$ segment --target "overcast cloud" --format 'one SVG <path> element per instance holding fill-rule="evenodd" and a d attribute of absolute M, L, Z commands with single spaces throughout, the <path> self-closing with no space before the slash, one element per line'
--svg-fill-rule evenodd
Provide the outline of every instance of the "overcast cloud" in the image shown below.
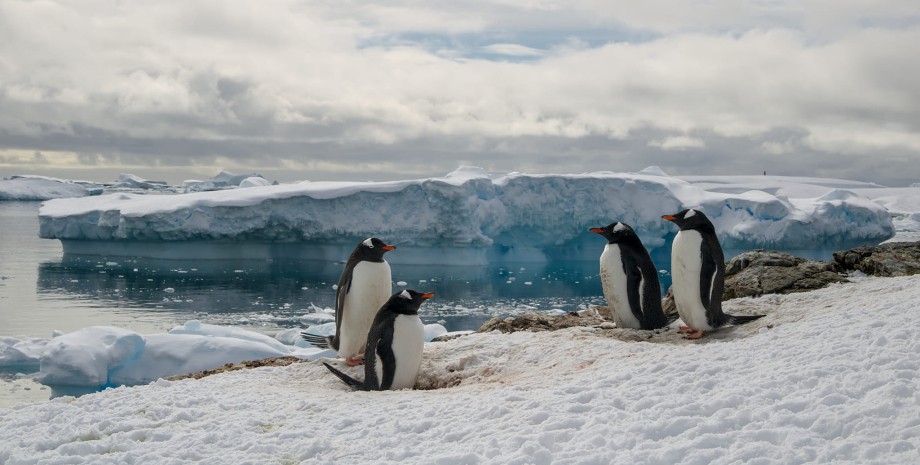
<path fill-rule="evenodd" d="M 607 1 L 394 1 L 378 4 L 343 1 L 40 1 L 0 0 L 0 175 L 35 174 L 108 181 L 121 172 L 173 182 L 212 176 L 222 169 L 257 173 L 280 181 L 336 179 L 394 179 L 441 175 L 463 164 L 475 164 L 495 172 L 574 173 L 599 170 L 634 171 L 656 164 L 671 174 L 775 174 L 848 178 L 894 186 L 920 182 L 920 9 L 915 0 L 867 1 Z"/>

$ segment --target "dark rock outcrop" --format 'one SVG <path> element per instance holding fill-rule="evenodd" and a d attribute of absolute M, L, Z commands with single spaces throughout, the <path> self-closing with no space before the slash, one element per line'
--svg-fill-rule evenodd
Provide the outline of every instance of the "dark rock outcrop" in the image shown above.
<path fill-rule="evenodd" d="M 832 269 L 828 263 L 800 258 L 783 252 L 756 250 L 736 255 L 727 263 L 723 300 L 744 297 L 751 297 L 774 293 L 783 294 L 807 291 L 822 288 L 832 283 L 848 281 L 844 277 Z"/>
<path fill-rule="evenodd" d="M 873 247 L 867 246 L 834 253 L 831 266 L 835 271 L 842 272 L 860 271 L 868 275 L 885 277 L 914 275 L 920 273 L 920 242 L 902 242 L 898 243 L 888 243 Z"/>
<path fill-rule="evenodd" d="M 608 321 L 612 321 L 606 313 L 607 307 L 593 307 L 583 312 L 571 312 L 560 316 L 530 312 L 513 317 L 502 318 L 498 317 L 492 318 L 484 323 L 477 332 L 483 333 L 497 330 L 503 333 L 510 333 L 518 331 L 550 331 L 577 326 L 592 326 L 601 324 Z"/>

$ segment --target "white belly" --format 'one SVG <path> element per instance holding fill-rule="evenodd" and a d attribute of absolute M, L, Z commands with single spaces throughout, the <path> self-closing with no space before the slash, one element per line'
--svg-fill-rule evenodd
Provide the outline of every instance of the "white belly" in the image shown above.
<path fill-rule="evenodd" d="M 612 314 L 614 321 L 618 327 L 639 329 L 641 325 L 630 309 L 627 290 L 627 277 L 623 267 L 620 248 L 618 244 L 607 244 L 600 258 L 600 273 L 604 295 Z M 645 283 L 640 283 L 640 297 L 642 291 L 641 286 Z"/>
<path fill-rule="evenodd" d="M 681 320 L 688 326 L 696 330 L 711 330 L 706 315 L 706 309 L 703 305 L 700 296 L 700 275 L 702 267 L 701 253 L 702 237 L 699 232 L 692 230 L 678 232 L 672 244 L 671 265 L 673 293 L 677 310 Z"/>
<path fill-rule="evenodd" d="M 418 315 L 400 315 L 396 317 L 394 324 L 393 349 L 396 362 L 396 369 L 391 389 L 412 389 L 415 385 L 421 362 L 424 346 L 424 327 Z"/>
<path fill-rule="evenodd" d="M 376 313 L 392 294 L 391 271 L 387 262 L 365 262 L 357 263 L 353 271 L 350 291 L 345 297 L 339 335 L 339 356 L 346 358 L 352 358 L 364 353 L 368 334 Z"/>

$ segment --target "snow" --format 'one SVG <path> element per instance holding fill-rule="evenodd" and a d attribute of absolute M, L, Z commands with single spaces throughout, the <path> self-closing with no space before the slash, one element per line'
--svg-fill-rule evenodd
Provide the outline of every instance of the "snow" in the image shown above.
<path fill-rule="evenodd" d="M 719 330 L 698 341 L 683 340 L 674 328 L 658 333 L 602 328 L 571 328 L 554 332 L 484 333 L 426 345 L 418 386 L 438 389 L 379 392 L 352 392 L 317 362 L 251 369 L 173 382 L 160 379 L 142 386 L 117 388 L 76 398 L 64 397 L 0 410 L 0 462 L 6 465 L 66 463 L 71 464 L 200 463 L 555 464 L 785 464 L 808 463 L 863 464 L 916 463 L 920 447 L 920 334 L 915 329 L 915 304 L 920 298 L 920 276 L 896 278 L 853 278 L 854 282 L 807 293 L 730 300 L 724 306 L 731 313 L 764 313 L 768 316 L 746 325 Z M 346 370 L 360 377 L 360 367 Z"/>
<path fill-rule="evenodd" d="M 443 177 L 389 182 L 305 182 L 160 196 L 119 193 L 84 199 L 59 199 L 46 202 L 40 210 L 40 237 L 62 240 L 66 253 L 148 256 L 154 258 L 274 258 L 278 256 L 335 260 L 348 255 L 356 242 L 373 235 L 398 246 L 400 251 L 387 259 L 395 263 L 481 264 L 499 261 L 596 260 L 596 238 L 587 229 L 619 221 L 632 225 L 650 250 L 666 246 L 676 230 L 660 216 L 693 207 L 709 216 L 727 249 L 772 248 L 784 249 L 845 248 L 884 241 L 894 236 L 895 227 L 886 206 L 911 208 L 895 217 L 905 229 L 920 225 L 915 213 L 920 211 L 920 189 L 904 187 L 896 199 L 882 198 L 886 190 L 877 185 L 843 180 L 767 176 L 733 177 L 671 177 L 653 167 L 639 173 L 523 174 L 490 175 L 480 168 L 463 167 Z"/>

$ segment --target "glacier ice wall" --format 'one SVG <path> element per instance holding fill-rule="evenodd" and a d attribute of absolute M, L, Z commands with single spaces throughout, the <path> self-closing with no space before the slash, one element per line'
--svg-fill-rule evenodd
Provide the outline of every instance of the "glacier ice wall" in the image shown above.
<path fill-rule="evenodd" d="M 677 230 L 659 217 L 689 207 L 701 208 L 713 221 L 725 246 L 735 248 L 800 248 L 855 245 L 882 241 L 895 234 L 886 208 L 846 190 L 834 189 L 819 197 L 793 198 L 760 190 L 727 193 L 707 191 L 679 179 L 651 171 L 639 173 L 603 172 L 567 175 L 531 175 L 515 173 L 492 177 L 479 168 L 464 167 L 441 178 L 368 183 L 312 182 L 174 195 L 113 194 L 90 198 L 51 200 L 40 208 L 40 237 L 63 240 L 66 252 L 170 258 L 274 257 L 281 256 L 342 260 L 359 240 L 374 235 L 400 247 L 388 260 L 396 262 L 432 262 L 443 251 L 465 263 L 510 260 L 596 259 L 604 241 L 586 229 L 619 220 L 633 225 L 649 250 L 664 247 Z"/>

